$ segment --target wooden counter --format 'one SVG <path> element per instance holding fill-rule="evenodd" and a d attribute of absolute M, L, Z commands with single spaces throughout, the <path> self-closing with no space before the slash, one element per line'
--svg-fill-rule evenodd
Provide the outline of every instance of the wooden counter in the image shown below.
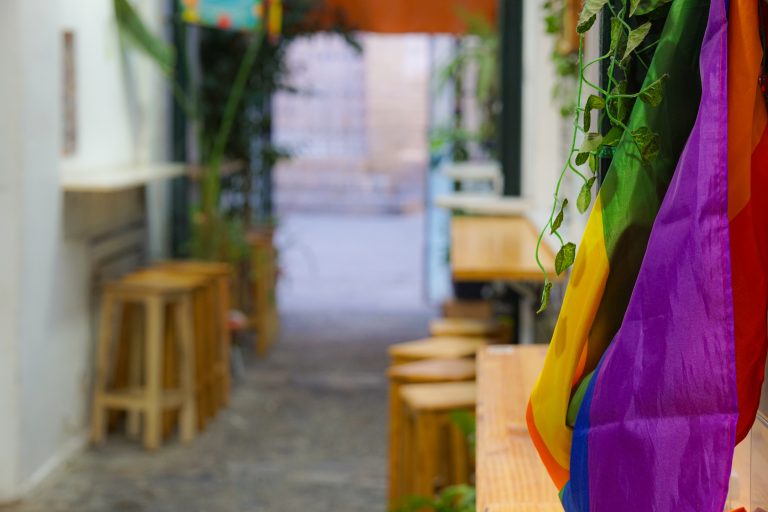
<path fill-rule="evenodd" d="M 539 458 L 525 427 L 525 413 L 529 395 L 542 368 L 547 347 L 543 345 L 527 346 L 495 346 L 482 350 L 478 356 L 477 455 L 477 510 L 481 512 L 562 512 L 556 489 Z"/>
<path fill-rule="evenodd" d="M 543 282 L 544 276 L 535 261 L 535 252 L 538 234 L 532 223 L 523 216 L 490 217 L 478 216 L 457 216 L 452 219 L 451 232 L 451 262 L 453 279 L 457 281 L 516 281 Z M 547 244 L 542 243 L 540 254 L 543 264 L 549 273 L 551 280 L 555 278 L 554 266 L 555 254 Z"/>

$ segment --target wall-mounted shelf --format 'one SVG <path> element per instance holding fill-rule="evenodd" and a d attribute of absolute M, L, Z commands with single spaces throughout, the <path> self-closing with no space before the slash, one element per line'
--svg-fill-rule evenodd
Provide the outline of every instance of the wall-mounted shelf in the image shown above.
<path fill-rule="evenodd" d="M 458 193 L 444 195 L 438 196 L 435 200 L 435 205 L 439 207 L 454 210 L 459 210 L 467 214 L 499 216 L 517 216 L 526 213 L 530 208 L 529 202 L 525 199 L 517 197 L 502 197 L 486 194 Z"/>
<path fill-rule="evenodd" d="M 146 164 L 134 164 L 88 168 L 70 168 L 64 167 L 61 174 L 60 183 L 62 189 L 67 192 L 105 193 L 119 191 L 143 186 L 151 182 L 168 179 L 184 175 L 187 169 L 186 164 L 172 163 L 150 163 Z"/>

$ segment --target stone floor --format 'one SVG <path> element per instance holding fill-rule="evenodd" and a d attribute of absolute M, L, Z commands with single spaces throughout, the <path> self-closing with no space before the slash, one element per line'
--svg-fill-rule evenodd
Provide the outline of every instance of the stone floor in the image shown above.
<path fill-rule="evenodd" d="M 385 511 L 386 473 L 386 348 L 391 343 L 424 335 L 431 310 L 420 304 L 420 218 L 410 217 L 348 219 L 314 216 L 287 218 L 285 230 L 294 240 L 285 246 L 286 276 L 282 335 L 272 354 L 262 362 L 247 359 L 247 369 L 236 388 L 230 409 L 223 411 L 204 433 L 187 447 L 173 442 L 155 454 L 148 454 L 129 441 L 113 437 L 103 449 L 85 451 L 50 478 L 20 504 L 0 509 L 4 512 L 363 512 Z M 301 267 L 310 253 L 313 264 Z M 346 269 L 348 280 L 338 275 Z"/>

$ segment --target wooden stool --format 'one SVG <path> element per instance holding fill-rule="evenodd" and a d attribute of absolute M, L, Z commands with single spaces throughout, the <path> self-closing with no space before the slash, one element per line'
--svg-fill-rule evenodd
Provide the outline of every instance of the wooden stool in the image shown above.
<path fill-rule="evenodd" d="M 388 374 L 390 383 L 389 388 L 389 504 L 391 509 L 399 504 L 399 500 L 405 498 L 406 482 L 403 481 L 404 472 L 403 461 L 403 432 L 404 410 L 400 393 L 401 386 L 406 384 L 423 383 L 458 382 L 474 380 L 476 373 L 475 361 L 464 359 L 441 359 L 439 360 L 428 360 L 394 366 L 389 369 Z"/>
<path fill-rule="evenodd" d="M 167 261 L 156 264 L 154 268 L 186 275 L 199 276 L 208 279 L 208 287 L 209 301 L 213 306 L 212 315 L 213 321 L 210 325 L 213 331 L 210 336 L 213 346 L 210 352 L 214 360 L 212 375 L 213 380 L 210 384 L 213 389 L 214 406 L 218 408 L 228 405 L 231 392 L 230 353 L 231 347 L 231 332 L 229 326 L 232 269 L 230 265 L 225 263 L 185 260 L 183 261 Z"/>
<path fill-rule="evenodd" d="M 501 326 L 496 322 L 489 320 L 482 320 L 463 318 L 441 318 L 430 321 L 430 335 L 437 337 L 449 337 L 453 336 L 464 337 L 475 337 L 498 338 L 501 336 L 502 332 Z"/>
<path fill-rule="evenodd" d="M 187 443 L 196 436 L 195 359 L 192 307 L 192 295 L 203 288 L 205 281 L 195 278 L 165 275 L 146 276 L 134 275 L 105 287 L 102 303 L 99 339 L 96 360 L 96 373 L 91 423 L 92 441 L 96 444 L 102 443 L 106 435 L 108 410 L 123 410 L 133 414 L 135 419 L 143 412 L 144 422 L 144 446 L 150 450 L 158 448 L 162 437 L 162 414 L 165 409 L 180 409 L 180 438 Z M 130 304 L 139 305 L 144 311 L 146 320 L 143 342 L 143 357 L 138 360 L 139 366 L 130 368 L 132 377 L 130 388 L 115 390 L 109 389 L 111 369 L 117 364 L 112 356 L 113 339 L 119 330 L 114 324 L 116 312 L 122 314 L 122 307 Z M 163 389 L 164 349 L 164 333 L 169 322 L 175 326 L 174 339 L 178 354 L 178 389 Z M 166 319 L 166 310 L 170 317 Z"/>
<path fill-rule="evenodd" d="M 251 284 L 253 292 L 250 313 L 250 324 L 257 334 L 257 353 L 260 358 L 266 356 L 277 334 L 279 327 L 276 290 L 277 276 L 277 253 L 274 246 L 274 230 L 270 229 L 262 232 L 253 232 L 248 235 L 248 241 L 251 252 Z"/>
<path fill-rule="evenodd" d="M 494 315 L 493 306 L 492 302 L 481 300 L 458 300 L 454 299 L 443 302 L 442 309 L 442 316 L 446 318 L 464 318 L 480 320 L 492 320 Z"/>
<path fill-rule="evenodd" d="M 478 350 L 495 340 L 486 339 L 477 337 L 435 337 L 392 345 L 389 349 L 392 365 L 396 365 L 428 359 L 458 359 L 474 357 Z"/>
<path fill-rule="evenodd" d="M 450 414 L 457 411 L 466 411 L 474 414 L 477 398 L 476 384 L 472 382 L 461 382 L 457 383 L 419 384 L 402 385 L 400 392 L 406 412 L 404 426 L 404 440 L 403 455 L 405 459 L 404 468 L 405 496 L 434 497 L 437 484 L 469 484 L 470 466 L 470 456 L 467 442 L 457 427 L 451 422 Z M 448 452 L 448 461 L 445 465 L 442 455 Z M 447 470 L 440 467 L 447 466 Z"/>

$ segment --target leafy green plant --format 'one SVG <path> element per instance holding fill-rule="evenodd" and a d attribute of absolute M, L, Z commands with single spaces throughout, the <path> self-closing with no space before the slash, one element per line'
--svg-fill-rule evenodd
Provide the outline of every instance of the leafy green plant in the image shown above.
<path fill-rule="evenodd" d="M 546 278 L 539 314 L 547 309 L 552 286 L 552 282 L 540 259 L 540 248 L 545 235 L 555 236 L 561 246 L 556 258 L 556 273 L 560 275 L 573 265 L 577 249 L 574 243 L 565 241 L 560 232 L 569 204 L 567 198 L 561 198 L 561 189 L 565 177 L 569 172 L 581 180 L 581 187 L 576 203 L 579 213 L 585 213 L 590 207 L 597 176 L 599 158 L 611 155 L 618 143 L 625 138 L 637 147 L 639 157 L 646 163 L 652 162 L 658 155 L 661 142 L 658 134 L 643 126 L 630 131 L 626 124 L 635 102 L 639 100 L 652 107 L 657 107 L 663 100 L 663 85 L 668 76 L 664 75 L 632 92 L 630 77 L 633 71 L 647 74 L 648 63 L 657 42 L 647 42 L 654 20 L 654 13 L 671 0 L 586 0 L 578 20 L 577 31 L 579 35 L 577 105 L 574 114 L 572 138 L 566 161 L 555 186 L 555 200 L 547 223 L 539 235 L 536 250 L 536 262 Z M 588 62 L 584 62 L 584 35 L 594 26 L 599 13 L 606 8 L 610 14 L 611 42 L 606 53 Z M 605 87 L 590 82 L 585 75 L 590 66 L 608 61 Z M 592 113 L 599 113 L 596 128 L 592 126 Z M 582 101 L 586 86 L 591 91 L 586 100 Z M 581 145 L 577 146 L 580 134 L 584 135 Z M 599 128 L 607 126 L 602 134 Z"/>
<path fill-rule="evenodd" d="M 412 497 L 407 499 L 405 504 L 395 510 L 395 512 L 422 512 L 426 511 L 441 512 L 475 512 L 476 508 L 476 492 L 473 487 L 466 485 L 461 485 L 445 488 L 436 498 L 418 497 Z"/>
<path fill-rule="evenodd" d="M 254 177 L 260 178 L 261 207 L 258 218 L 261 225 L 272 225 L 270 175 L 273 165 L 289 153 L 271 143 L 271 97 L 277 90 L 291 90 L 286 81 L 285 52 L 288 44 L 297 37 L 312 32 L 315 28 L 307 23 L 309 11 L 317 8 L 323 0 L 284 0 L 284 36 L 274 41 L 266 37 L 263 25 L 253 32 L 231 31 L 200 27 L 201 77 L 186 90 L 176 80 L 175 71 L 179 63 L 174 48 L 151 32 L 128 0 L 113 0 L 114 11 L 122 41 L 152 60 L 167 78 L 177 101 L 190 121 L 195 125 L 203 166 L 198 200 L 191 213 L 192 233 L 187 248 L 196 257 L 239 263 L 248 257 L 246 235 L 254 218 L 252 205 Z M 225 161 L 234 159 L 245 163 L 241 176 L 234 180 L 244 200 L 233 208 L 226 209 L 222 202 L 222 168 Z M 338 24 L 334 30 L 352 39 Z M 175 19 L 183 33 L 187 24 Z M 179 54 L 186 57 L 187 52 L 182 48 Z"/>
<path fill-rule="evenodd" d="M 556 43 L 553 48 L 550 58 L 553 64 L 557 79 L 552 89 L 553 100 L 560 106 L 560 112 L 563 117 L 571 116 L 576 106 L 574 99 L 577 81 L 579 75 L 578 54 L 570 49 L 563 49 L 560 44 L 565 31 L 564 22 L 567 8 L 569 4 L 568 0 L 546 0 L 542 5 L 545 32 L 554 38 Z"/>
<path fill-rule="evenodd" d="M 465 36 L 473 37 L 471 42 L 464 36 L 458 43 L 455 55 L 439 70 L 435 87 L 440 91 L 452 83 L 457 84 L 457 95 L 462 96 L 465 70 L 471 65 L 474 69 L 473 77 L 474 81 L 475 100 L 481 111 L 480 126 L 475 130 L 469 130 L 461 126 L 461 119 L 456 119 L 456 124 L 452 127 L 439 127 L 431 133 L 431 144 L 433 152 L 437 152 L 443 148 L 453 146 L 466 147 L 467 143 L 476 143 L 491 156 L 495 156 L 497 149 L 498 118 L 500 110 L 500 73 L 499 64 L 500 42 L 498 30 L 481 15 L 461 8 L 456 12 L 468 28 Z M 461 151 L 454 159 L 466 159 L 466 151 Z"/>

